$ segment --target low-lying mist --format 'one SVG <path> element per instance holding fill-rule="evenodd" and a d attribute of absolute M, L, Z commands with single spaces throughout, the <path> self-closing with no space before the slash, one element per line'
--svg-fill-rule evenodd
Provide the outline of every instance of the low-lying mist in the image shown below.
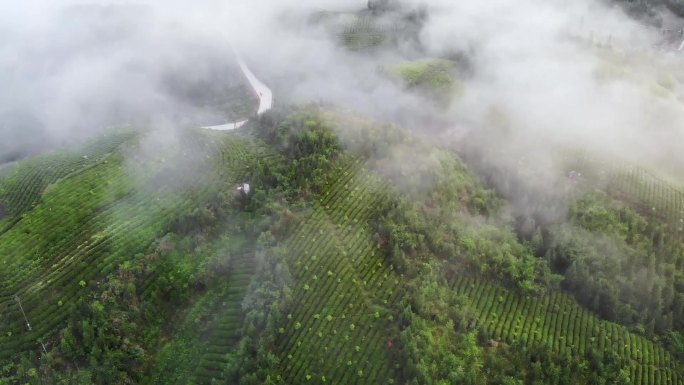
<path fill-rule="evenodd" d="M 551 166 L 555 151 L 579 149 L 639 163 L 684 176 L 684 128 L 682 52 L 662 45 L 663 38 L 657 28 L 629 17 L 622 8 L 607 1 L 496 0 L 484 2 L 432 0 L 410 0 L 384 10 L 368 11 L 366 1 L 214 1 L 153 3 L 149 1 L 75 1 L 55 3 L 33 0 L 0 6 L 0 113 L 24 115 L 48 141 L 62 142 L 101 131 L 110 126 L 130 123 L 165 126 L 186 126 L 218 121 L 222 116 L 206 112 L 206 105 L 244 85 L 231 51 L 234 47 L 244 56 L 255 73 L 274 90 L 277 104 L 323 102 L 383 121 L 395 122 L 459 149 L 480 148 L 500 156 L 504 166 L 521 167 L 510 159 L 534 158 L 535 166 Z M 384 73 L 384 65 L 431 57 L 460 58 L 459 91 L 445 106 L 407 89 Z M 406 31 L 406 21 L 417 15 L 416 28 L 392 42 L 372 49 L 350 50 L 338 38 L 340 21 L 352 20 L 362 14 Z M 29 147 L 37 143 L 23 141 L 21 126 L 6 122 L 0 129 L 7 143 Z"/>

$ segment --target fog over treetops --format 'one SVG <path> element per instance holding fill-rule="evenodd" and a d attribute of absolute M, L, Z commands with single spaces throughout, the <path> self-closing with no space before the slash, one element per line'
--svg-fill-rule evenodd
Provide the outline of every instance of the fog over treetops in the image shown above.
<path fill-rule="evenodd" d="M 207 93 L 218 95 L 243 81 L 236 69 L 231 46 L 240 51 L 260 77 L 272 87 L 280 104 L 324 101 L 382 120 L 397 122 L 419 132 L 457 141 L 477 131 L 493 146 L 511 146 L 525 153 L 533 146 L 537 151 L 554 144 L 611 153 L 681 174 L 684 167 L 681 145 L 684 141 L 681 52 L 664 45 L 659 29 L 628 17 L 622 8 L 609 2 L 585 0 L 576 1 L 500 0 L 484 2 L 408 1 L 384 16 L 390 20 L 417 9 L 424 13 L 414 41 L 399 41 L 398 45 L 368 52 L 350 52 L 340 44 L 334 19 L 341 14 L 366 9 L 366 2 L 332 1 L 173 1 L 162 4 L 148 1 L 71 1 L 51 2 L 34 0 L 0 5 L 0 105 L 4 116 L 28 116 L 33 129 L 51 140 L 63 141 L 125 123 L 142 123 L 160 127 L 202 123 L 216 118 L 196 118 Z M 378 68 L 396 62 L 426 57 L 458 57 L 462 65 L 457 96 L 439 107 L 387 78 Z M 12 130 L 12 119 L 3 119 L 2 131 Z M 312 16 L 323 11 L 336 15 L 319 20 Z M 668 23 L 678 23 L 672 14 L 667 14 Z"/>
<path fill-rule="evenodd" d="M 30 0 L 15 2 L 0 0 L 0 384 L 363 384 L 611 384 L 684 385 L 684 16 L 683 0 L 169 0 Z"/>

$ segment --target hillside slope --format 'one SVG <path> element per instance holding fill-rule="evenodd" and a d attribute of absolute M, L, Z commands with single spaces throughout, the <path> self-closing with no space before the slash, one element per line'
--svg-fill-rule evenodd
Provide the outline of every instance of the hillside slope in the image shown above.
<path fill-rule="evenodd" d="M 575 285 L 608 272 L 588 269 L 594 238 L 571 237 L 575 248 L 563 248 L 563 234 L 622 234 L 637 254 L 654 249 L 654 276 L 673 286 L 678 275 L 667 275 L 668 254 L 629 208 L 641 213 L 645 204 L 665 213 L 680 207 L 665 188 L 643 189 L 633 179 L 618 177 L 614 186 L 595 188 L 589 174 L 578 184 L 560 224 L 512 216 L 502 191 L 488 188 L 480 177 L 456 154 L 396 126 L 379 124 L 340 112 L 304 107 L 267 113 L 252 125 L 234 132 L 183 130 L 175 140 L 160 140 L 145 129 L 111 135 L 71 154 L 50 155 L 21 163 L 0 181 L 0 200 L 7 209 L 0 236 L 1 277 L 0 358 L 3 383 L 123 384 L 302 383 L 421 383 L 679 384 L 683 381 L 675 323 L 648 330 L 638 323 L 660 314 L 667 319 L 677 310 L 664 302 L 646 312 L 643 319 L 626 319 L 641 304 L 622 295 L 613 317 L 578 297 Z M 667 215 L 663 230 L 677 230 L 677 215 Z M 591 287 L 601 302 L 612 285 Z M 559 261 L 576 259 L 573 270 Z M 633 239 L 651 239 L 637 248 Z M 249 182 L 249 193 L 235 188 Z"/>
<path fill-rule="evenodd" d="M 170 145 L 156 148 L 156 153 L 138 152 L 138 147 L 147 145 L 144 133 L 108 136 L 72 155 L 50 155 L 18 166 L 14 173 L 2 180 L 3 201 L 10 215 L 3 220 L 4 230 L 1 236 L 2 278 L 1 357 L 6 375 L 26 375 L 30 361 L 19 361 L 18 357 L 32 357 L 58 351 L 70 360 L 52 363 L 59 367 L 78 366 L 79 361 L 107 360 L 103 348 L 116 346 L 132 358 L 145 353 L 135 338 L 150 331 L 129 329 L 141 321 L 150 329 L 161 323 L 174 294 L 183 289 L 174 287 L 173 276 L 179 267 L 172 257 L 160 259 L 159 239 L 170 232 L 182 232 L 180 218 L 190 219 L 197 210 L 210 203 L 217 190 L 238 177 L 248 165 L 249 143 L 239 138 L 211 139 L 200 132 L 187 132 L 183 142 L 187 147 L 181 148 Z M 91 374 L 94 379 L 107 377 L 107 372 Z M 172 157 L 185 155 L 181 162 Z M 116 332 L 120 337 L 111 339 Z"/>

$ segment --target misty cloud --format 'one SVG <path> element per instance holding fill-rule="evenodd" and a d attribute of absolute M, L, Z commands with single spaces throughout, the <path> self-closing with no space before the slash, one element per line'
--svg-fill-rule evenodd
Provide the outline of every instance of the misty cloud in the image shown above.
<path fill-rule="evenodd" d="M 627 17 L 621 9 L 601 1 L 494 0 L 485 2 L 430 0 L 404 2 L 404 6 L 381 22 L 389 25 L 404 12 L 423 7 L 429 15 L 416 37 L 421 45 L 405 44 L 375 51 L 350 52 L 341 45 L 336 33 L 340 24 L 316 20 L 311 16 L 325 10 L 335 11 L 340 20 L 354 20 L 353 12 L 366 8 L 366 1 L 203 1 L 199 2 L 169 1 L 162 5 L 148 1 L 75 1 L 57 4 L 37 0 L 2 6 L 0 48 L 0 105 L 4 111 L 20 111 L 40 122 L 51 136 L 60 139 L 102 130 L 107 126 L 132 121 L 155 125 L 191 125 L 221 118 L 202 109 L 202 105 L 234 91 L 241 81 L 232 56 L 231 45 L 242 53 L 259 77 L 274 89 L 277 103 L 325 102 L 382 120 L 400 123 L 418 132 L 461 140 L 479 135 L 479 140 L 515 152 L 543 151 L 552 145 L 609 152 L 658 166 L 663 160 L 673 164 L 673 172 L 684 172 L 682 88 L 681 55 L 653 48 L 661 39 L 656 29 Z M 380 71 L 383 65 L 429 57 L 450 57 L 455 54 L 468 59 L 470 70 L 462 74 L 463 91 L 446 110 L 403 88 Z M 505 122 L 505 129 L 496 128 L 492 115 Z"/>

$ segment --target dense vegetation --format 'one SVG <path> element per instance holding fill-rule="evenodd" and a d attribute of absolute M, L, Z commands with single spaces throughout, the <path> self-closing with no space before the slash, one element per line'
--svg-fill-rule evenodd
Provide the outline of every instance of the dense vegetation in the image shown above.
<path fill-rule="evenodd" d="M 560 198 L 552 196 L 528 212 L 510 212 L 504 198 L 514 190 L 488 186 L 475 173 L 482 165 L 464 163 L 458 155 L 424 141 L 402 129 L 312 107 L 274 111 L 240 132 L 185 130 L 152 153 L 148 151 L 155 134 L 146 130 L 119 131 L 73 152 L 47 155 L 21 163 L 0 181 L 0 201 L 8 213 L 1 223 L 0 383 L 59 384 L 297 384 L 302 383 L 523 384 L 678 384 L 682 382 L 681 267 L 681 194 L 645 174 L 617 171 L 609 185 L 597 185 L 588 171 L 564 197 L 572 200 L 561 215 L 541 215 Z M 237 189 L 243 182 L 251 184 L 249 193 Z"/>
<path fill-rule="evenodd" d="M 458 78 L 457 67 L 455 63 L 451 61 L 442 59 L 425 59 L 419 61 L 398 63 L 389 67 L 386 71 L 391 75 L 397 77 L 402 80 L 407 89 L 417 91 L 429 97 L 437 103 L 447 106 L 454 96 L 458 93 L 460 85 Z"/>
<path fill-rule="evenodd" d="M 492 146 L 491 138 L 512 139 L 503 111 L 492 111 L 490 124 L 461 138 L 463 146 L 444 147 L 407 129 L 313 106 L 285 107 L 254 117 L 255 95 L 234 68 L 224 68 L 221 52 L 206 55 L 205 47 L 187 47 L 190 57 L 197 53 L 199 78 L 187 77 L 183 69 L 169 67 L 162 86 L 187 107 L 171 118 L 193 127 L 252 117 L 242 129 L 226 132 L 186 128 L 165 132 L 139 127 L 116 128 L 83 146 L 34 157 L 0 170 L 0 384 L 431 384 L 607 384 L 684 385 L 684 190 L 654 173 L 617 159 L 599 160 L 574 148 L 543 148 L 550 153 L 521 155 L 511 146 Z M 367 11 L 317 14 L 310 22 L 320 23 L 356 58 L 384 50 L 406 50 L 412 60 L 379 66 L 378 71 L 443 107 L 461 91 L 458 77 L 470 71 L 463 55 L 415 60 L 421 51 L 420 30 L 427 16 L 424 9 L 402 7 L 389 0 L 369 1 Z M 618 1 L 631 13 L 657 19 L 657 5 L 684 15 L 680 0 Z M 1 161 L 21 159 L 37 143 L 34 137 L 0 145 Z M 600 82 L 625 75 L 604 51 L 605 66 L 596 70 Z M 674 80 L 659 72 L 657 90 L 673 98 Z M 39 123 L 20 116 L 30 130 L 43 131 Z"/>
<path fill-rule="evenodd" d="M 93 152 L 77 159 L 91 159 L 89 164 L 64 167 L 62 180 L 57 180 L 49 173 L 20 172 L 26 167 L 38 170 L 48 170 L 66 155 L 47 156 L 40 162 L 19 166 L 15 175 L 4 179 L 5 197 L 22 196 L 16 191 L 36 191 L 32 195 L 24 194 L 34 207 L 27 206 L 23 200 L 7 199 L 6 204 L 11 215 L 4 220 L 2 287 L 2 344 L 3 374 L 7 381 L 47 378 L 49 382 L 124 383 L 139 379 L 149 358 L 147 350 L 154 347 L 165 318 L 173 314 L 174 306 L 184 303 L 194 287 L 203 285 L 199 261 L 186 260 L 183 253 L 173 252 L 176 242 L 189 248 L 216 218 L 217 194 L 232 178 L 239 177 L 241 168 L 234 167 L 235 174 L 227 175 L 219 167 L 236 166 L 233 162 L 248 166 L 245 152 L 234 150 L 249 147 L 237 138 L 210 138 L 187 132 L 184 142 L 189 148 L 158 148 L 155 154 L 135 155 L 136 143 L 132 137 L 122 143 L 119 135 L 109 136 L 86 148 Z M 168 156 L 186 153 L 183 163 L 172 162 Z M 31 369 L 38 352 L 43 352 L 39 370 Z M 220 164 L 205 161 L 207 153 Z"/>

